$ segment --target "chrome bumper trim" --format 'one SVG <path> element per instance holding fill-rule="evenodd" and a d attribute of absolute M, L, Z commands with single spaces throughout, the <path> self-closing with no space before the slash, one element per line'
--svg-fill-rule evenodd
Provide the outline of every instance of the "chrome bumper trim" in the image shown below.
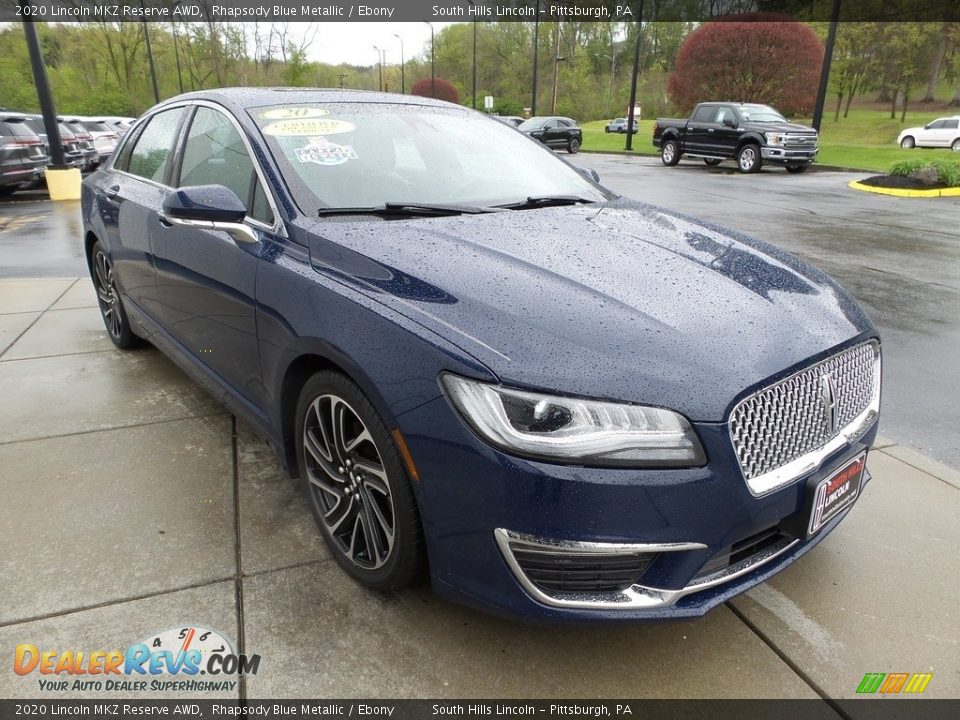
<path fill-rule="evenodd" d="M 738 563 L 697 579 L 682 589 L 674 590 L 650 587 L 636 584 L 622 591 L 599 593 L 565 593 L 561 596 L 550 595 L 535 586 L 527 577 L 513 555 L 511 544 L 524 545 L 524 549 L 547 553 L 554 552 L 596 554 L 635 554 L 707 549 L 706 545 L 699 543 L 631 544 L 548 540 L 499 528 L 494 531 L 495 539 L 509 567 L 525 591 L 536 601 L 552 607 L 574 609 L 649 609 L 673 605 L 684 596 L 727 582 L 748 573 L 780 556 L 798 544 L 800 540 L 785 539 Z"/>

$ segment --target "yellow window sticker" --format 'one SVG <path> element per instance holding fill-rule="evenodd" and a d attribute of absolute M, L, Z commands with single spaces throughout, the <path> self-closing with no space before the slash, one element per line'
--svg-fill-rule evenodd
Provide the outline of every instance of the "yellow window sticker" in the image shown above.
<path fill-rule="evenodd" d="M 288 119 L 271 123 L 263 128 L 264 133 L 271 136 L 304 137 L 352 132 L 356 129 L 355 125 L 349 122 L 333 119 Z"/>
<path fill-rule="evenodd" d="M 260 113 L 260 117 L 266 120 L 286 120 L 316 118 L 327 115 L 327 111 L 321 108 L 299 107 L 282 107 L 271 109 Z"/>

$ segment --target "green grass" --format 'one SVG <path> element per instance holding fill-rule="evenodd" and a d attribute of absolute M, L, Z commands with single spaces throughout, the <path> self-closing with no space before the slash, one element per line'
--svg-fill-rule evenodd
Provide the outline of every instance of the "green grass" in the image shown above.
<path fill-rule="evenodd" d="M 828 113 L 823 120 L 820 136 L 820 153 L 817 163 L 821 165 L 863 170 L 884 173 L 895 163 L 904 159 L 948 157 L 954 154 L 948 149 L 925 149 L 903 150 L 896 145 L 897 136 L 903 128 L 923 125 L 936 118 L 956 114 L 960 111 L 953 109 L 908 112 L 905 122 L 901 124 L 898 117 L 892 121 L 889 116 L 889 109 L 870 106 L 851 109 L 849 116 L 834 122 L 832 113 Z M 583 123 L 583 149 L 587 151 L 624 151 L 625 135 L 604 133 L 605 120 Z M 654 119 L 639 121 L 638 132 L 634 137 L 634 154 L 655 156 L 658 152 L 651 142 Z M 809 124 L 810 119 L 797 119 L 800 123 Z"/>

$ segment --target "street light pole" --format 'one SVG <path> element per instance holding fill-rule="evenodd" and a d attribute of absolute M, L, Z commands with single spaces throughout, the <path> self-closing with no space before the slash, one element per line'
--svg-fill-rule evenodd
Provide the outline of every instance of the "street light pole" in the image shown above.
<path fill-rule="evenodd" d="M 379 47 L 374 45 L 373 47 L 378 53 L 379 80 L 379 84 L 378 89 L 381 93 L 383 90 L 383 51 Z"/>
<path fill-rule="evenodd" d="M 432 23 L 428 21 L 423 21 L 430 27 L 431 33 L 431 97 L 435 97 L 435 46 L 434 27 Z"/>
<path fill-rule="evenodd" d="M 472 109 L 476 110 L 477 106 L 477 30 L 476 7 L 474 0 L 468 0 L 468 4 L 474 9 L 474 13 L 472 23 L 472 77 Z"/>
<path fill-rule="evenodd" d="M 178 38 L 176 24 L 176 20 L 171 20 L 171 24 L 173 36 L 177 72 L 179 92 L 183 95 L 184 89 L 182 77 L 182 73 L 178 45 Z M 182 0 L 177 0 L 174 4 L 174 8 L 178 7 L 182 5 Z"/>
<path fill-rule="evenodd" d="M 630 96 L 627 117 L 627 133 L 625 147 L 626 150 L 632 150 L 634 129 L 637 86 L 639 71 L 640 46 L 642 39 L 642 30 L 643 32 L 642 20 L 644 5 L 644 0 L 640 0 L 636 21 L 637 25 L 637 31 L 635 43 Z"/>
<path fill-rule="evenodd" d="M 536 116 L 538 75 L 538 53 L 539 31 L 539 19 L 540 0 L 536 0 L 536 12 L 534 24 L 533 51 L 532 86 L 531 109 L 531 116 Z"/>
<path fill-rule="evenodd" d="M 160 103 L 160 98 L 155 67 L 152 52 L 150 38 L 146 18 L 146 11 L 144 5 L 144 0 L 140 0 L 140 4 L 143 15 L 141 21 L 144 34 L 146 49 L 151 77 L 154 98 L 156 103 Z"/>
<path fill-rule="evenodd" d="M 401 94 L 405 94 L 405 80 L 404 57 L 404 47 L 403 40 L 399 34 L 393 34 L 400 42 L 400 46 L 401 84 Z"/>
<path fill-rule="evenodd" d="M 29 53 L 32 71 L 43 118 L 52 163 L 48 168 L 54 170 L 65 170 L 66 166 L 62 143 L 54 104 L 50 89 L 36 28 L 32 20 L 24 19 L 22 22 Z M 26 0 L 20 0 L 22 7 Z"/>
<path fill-rule="evenodd" d="M 837 30 L 839 20 L 841 0 L 834 0 L 821 72 L 816 98 L 812 126 L 819 132 L 821 127 L 823 111 L 825 102 Z"/>

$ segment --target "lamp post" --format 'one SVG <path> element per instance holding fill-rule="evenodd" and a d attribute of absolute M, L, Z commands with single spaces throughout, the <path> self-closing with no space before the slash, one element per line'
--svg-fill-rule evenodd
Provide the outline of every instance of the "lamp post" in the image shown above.
<path fill-rule="evenodd" d="M 476 110 L 477 106 L 477 30 L 476 7 L 474 0 L 468 0 L 468 4 L 472 7 L 474 11 L 472 23 L 472 88 L 472 109 Z"/>
<path fill-rule="evenodd" d="M 635 112 L 637 88 L 637 84 L 639 71 L 640 47 L 643 29 L 642 21 L 644 6 L 644 0 L 640 0 L 636 21 L 637 33 L 634 50 L 633 66 L 632 71 L 630 96 L 627 117 L 627 132 L 625 146 L 625 150 L 633 150 L 633 128 L 635 116 Z"/>
<path fill-rule="evenodd" d="M 400 54 L 401 76 L 401 94 L 405 94 L 405 80 L 404 57 L 404 46 L 402 38 L 398 33 L 393 35 L 399 40 L 400 44 Z"/>
<path fill-rule="evenodd" d="M 536 116 L 538 75 L 538 53 L 539 31 L 539 19 L 540 0 L 536 0 L 536 12 L 534 24 L 533 51 L 532 86 L 531 109 L 531 116 Z"/>
<path fill-rule="evenodd" d="M 378 90 L 382 92 L 383 90 L 383 51 L 379 47 L 374 45 L 373 47 L 378 53 L 379 80 Z"/>
<path fill-rule="evenodd" d="M 432 23 L 428 21 L 423 21 L 430 27 L 431 35 L 431 97 L 435 97 L 435 44 L 434 27 Z"/>
<path fill-rule="evenodd" d="M 611 67 L 606 104 L 606 112 L 609 116 L 611 113 L 611 106 L 612 90 L 614 82 L 616 70 L 617 61 L 619 53 L 614 52 L 612 56 L 603 53 L 599 54 L 596 54 L 596 57 L 602 57 L 611 61 Z"/>
<path fill-rule="evenodd" d="M 151 77 L 153 91 L 155 102 L 159 103 L 160 99 L 156 74 L 152 52 L 150 38 L 146 18 L 146 13 L 143 0 L 140 0 L 140 4 L 143 15 L 141 21 L 145 40 L 146 50 Z"/>
<path fill-rule="evenodd" d="M 179 91 L 182 95 L 184 91 L 178 45 L 178 38 L 176 24 L 176 20 L 171 20 L 171 24 L 173 36 L 177 74 Z M 182 5 L 182 0 L 177 0 L 174 4 L 174 8 L 178 7 Z"/>

